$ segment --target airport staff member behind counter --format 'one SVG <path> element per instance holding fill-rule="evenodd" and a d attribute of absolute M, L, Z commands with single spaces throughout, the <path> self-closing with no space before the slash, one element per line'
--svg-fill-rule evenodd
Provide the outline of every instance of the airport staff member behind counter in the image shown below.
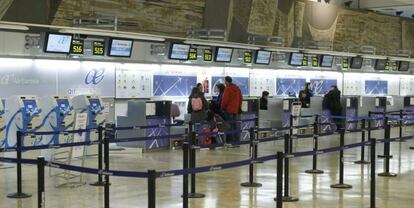
<path fill-rule="evenodd" d="M 262 97 L 260 99 L 260 110 L 268 110 L 268 100 L 269 92 L 267 91 L 263 91 L 262 93 Z"/>
<path fill-rule="evenodd" d="M 305 88 L 299 92 L 299 98 L 302 105 L 301 107 L 304 108 L 308 108 L 310 107 L 311 97 L 313 97 L 314 93 L 313 92 L 310 88 L 310 84 L 308 81 L 305 85 Z"/>
<path fill-rule="evenodd" d="M 324 96 L 323 101 L 323 109 L 327 109 L 329 110 L 331 115 L 334 116 L 341 116 L 342 114 L 342 108 L 340 99 L 341 95 L 341 91 L 339 91 L 336 85 L 332 85 L 334 86 L 331 86 L 331 90 Z M 342 119 L 340 118 L 334 118 L 332 119 L 336 125 L 337 129 L 338 130 L 342 128 Z"/>

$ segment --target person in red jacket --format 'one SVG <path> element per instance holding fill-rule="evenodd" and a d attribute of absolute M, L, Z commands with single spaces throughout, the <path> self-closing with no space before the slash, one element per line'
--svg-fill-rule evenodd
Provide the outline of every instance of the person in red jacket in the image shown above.
<path fill-rule="evenodd" d="M 226 87 L 223 94 L 221 105 L 221 109 L 224 113 L 225 117 L 225 120 L 230 122 L 230 127 L 231 125 L 230 131 L 235 131 L 239 129 L 240 125 L 238 121 L 241 110 L 242 101 L 243 99 L 240 88 L 236 85 L 232 83 L 232 79 L 230 76 L 226 76 L 225 79 L 225 83 Z M 240 133 L 232 133 L 234 132 L 227 134 L 226 137 L 227 143 L 234 142 L 236 142 L 240 140 Z"/>

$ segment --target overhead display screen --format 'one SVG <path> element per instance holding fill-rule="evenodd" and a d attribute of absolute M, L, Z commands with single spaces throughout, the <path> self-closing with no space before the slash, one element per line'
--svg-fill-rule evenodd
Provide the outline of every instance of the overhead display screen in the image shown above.
<path fill-rule="evenodd" d="M 109 52 L 108 56 L 123 57 L 130 57 L 131 55 L 133 44 L 133 40 L 129 39 L 111 39 L 109 47 Z"/>
<path fill-rule="evenodd" d="M 304 58 L 304 54 L 302 53 L 291 53 L 289 60 L 289 65 L 296 66 L 302 66 L 302 63 Z"/>
<path fill-rule="evenodd" d="M 256 64 L 264 64 L 268 65 L 269 64 L 271 59 L 271 54 L 273 54 L 269 51 L 258 50 L 256 54 L 255 61 Z"/>
<path fill-rule="evenodd" d="M 385 59 L 377 59 L 375 65 L 375 70 L 385 70 L 386 68 L 387 60 Z"/>
<path fill-rule="evenodd" d="M 173 43 L 170 48 L 169 59 L 180 60 L 187 60 L 189 59 L 190 45 L 185 44 L 181 44 Z"/>
<path fill-rule="evenodd" d="M 70 34 L 49 33 L 48 34 L 47 32 L 45 39 L 44 52 L 53 53 L 69 53 L 71 49 L 72 39 L 72 35 Z"/>
<path fill-rule="evenodd" d="M 333 62 L 334 58 L 334 56 L 328 55 L 322 55 L 320 61 L 320 67 L 332 67 Z"/>
<path fill-rule="evenodd" d="M 350 68 L 353 69 L 361 69 L 362 67 L 363 62 L 363 58 L 361 57 L 352 57 L 351 60 Z"/>
<path fill-rule="evenodd" d="M 410 63 L 411 62 L 404 61 L 400 61 L 398 64 L 398 71 L 409 71 Z"/>
<path fill-rule="evenodd" d="M 233 50 L 232 48 L 228 48 L 218 47 L 217 49 L 216 47 L 215 61 L 218 62 L 231 62 Z"/>

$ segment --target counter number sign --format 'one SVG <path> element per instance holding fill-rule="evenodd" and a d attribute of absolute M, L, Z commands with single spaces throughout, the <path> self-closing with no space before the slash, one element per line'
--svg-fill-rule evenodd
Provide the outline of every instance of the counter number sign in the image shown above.
<path fill-rule="evenodd" d="M 386 62 L 385 66 L 385 70 L 388 71 L 390 71 L 390 62 Z"/>
<path fill-rule="evenodd" d="M 244 52 L 244 59 L 243 57 L 244 63 L 248 64 L 252 63 L 252 52 L 248 51 Z"/>
<path fill-rule="evenodd" d="M 302 65 L 303 66 L 308 66 L 308 57 L 307 56 L 303 56 Z"/>
<path fill-rule="evenodd" d="M 197 60 L 197 49 L 193 48 L 190 48 L 189 53 L 189 60 Z"/>
<path fill-rule="evenodd" d="M 319 65 L 318 57 L 313 57 L 312 60 L 312 67 L 318 67 Z"/>
<path fill-rule="evenodd" d="M 204 49 L 204 57 L 203 55 L 204 61 L 212 61 L 213 56 L 212 55 L 212 50 L 210 49 Z"/>
<path fill-rule="evenodd" d="M 393 64 L 393 71 L 398 71 L 398 65 L 395 61 Z"/>
<path fill-rule="evenodd" d="M 342 68 L 344 69 L 348 69 L 349 67 L 349 59 L 347 58 L 343 58 L 342 63 Z"/>
<path fill-rule="evenodd" d="M 93 44 L 93 55 L 103 56 L 105 53 L 105 42 L 103 41 L 94 41 Z"/>
<path fill-rule="evenodd" d="M 71 50 L 71 54 L 82 55 L 84 52 L 84 41 L 80 39 L 73 39 L 72 41 Z"/>

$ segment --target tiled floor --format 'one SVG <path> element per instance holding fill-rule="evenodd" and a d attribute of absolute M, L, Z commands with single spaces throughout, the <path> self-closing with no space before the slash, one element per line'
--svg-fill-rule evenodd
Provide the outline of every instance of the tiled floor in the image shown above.
<path fill-rule="evenodd" d="M 369 165 L 362 166 L 352 163 L 359 158 L 360 149 L 345 150 L 345 183 L 351 184 L 354 188 L 347 190 L 339 190 L 331 189 L 330 185 L 336 183 L 338 179 L 338 153 L 332 153 L 318 156 L 319 166 L 326 173 L 319 175 L 310 175 L 303 172 L 311 167 L 311 157 L 293 159 L 291 163 L 291 193 L 300 198 L 299 202 L 285 203 L 283 207 L 294 208 L 305 207 L 303 208 L 369 207 Z M 276 161 L 270 161 L 263 164 L 258 164 L 256 171 L 256 180 L 264 185 L 259 188 L 243 188 L 239 184 L 248 180 L 248 166 L 244 167 L 201 174 L 197 176 L 197 191 L 206 194 L 206 198 L 198 199 L 190 199 L 190 207 L 206 208 L 259 207 L 264 208 L 277 207 L 273 199 L 276 194 Z M 377 177 L 377 195 L 376 199 L 378 208 L 412 208 L 414 203 L 414 163 L 413 158 L 414 150 L 408 150 L 409 146 L 414 145 L 414 141 L 400 143 L 392 143 L 392 152 L 394 156 L 391 162 L 391 170 L 399 175 L 395 178 L 387 178 Z M 86 185 L 76 188 L 59 188 L 55 186 L 63 181 L 47 176 L 46 189 L 46 208 L 103 208 L 103 189 Z M 138 171 L 143 171 L 154 168 L 158 170 L 178 169 L 182 167 L 182 150 L 153 152 L 141 154 L 133 150 L 119 152 L 111 152 L 111 169 Z M 25 165 L 23 169 L 24 191 L 32 193 L 34 197 L 20 200 L 6 198 L 7 193 L 15 192 L 15 185 L 16 181 L 15 168 L 0 170 L 0 208 L 36 208 L 36 167 Z M 111 177 L 111 207 L 120 208 L 147 207 L 147 184 L 145 179 L 121 178 Z M 157 179 L 157 207 L 169 208 L 182 207 L 182 176 Z M 221 163 L 240 160 L 248 158 L 248 149 L 246 145 L 242 148 L 198 151 L 197 166 Z M 259 156 L 270 155 L 282 150 L 283 142 L 260 143 Z M 320 138 L 320 148 L 339 146 L 339 136 L 334 136 Z M 304 139 L 294 142 L 294 151 L 311 150 L 313 144 L 311 139 Z M 353 143 L 359 141 L 359 134 L 348 134 L 346 138 L 346 143 Z M 87 158 L 87 166 L 96 167 L 96 157 Z M 96 180 L 96 176 L 86 175 L 85 179 L 88 183 Z M 377 172 L 382 171 L 383 161 L 377 160 Z M 378 138 L 382 138 L 382 130 L 373 134 Z M 378 145 L 377 152 L 382 153 L 382 145 Z M 398 135 L 395 128 L 392 135 Z M 414 134 L 406 130 L 404 134 Z"/>

